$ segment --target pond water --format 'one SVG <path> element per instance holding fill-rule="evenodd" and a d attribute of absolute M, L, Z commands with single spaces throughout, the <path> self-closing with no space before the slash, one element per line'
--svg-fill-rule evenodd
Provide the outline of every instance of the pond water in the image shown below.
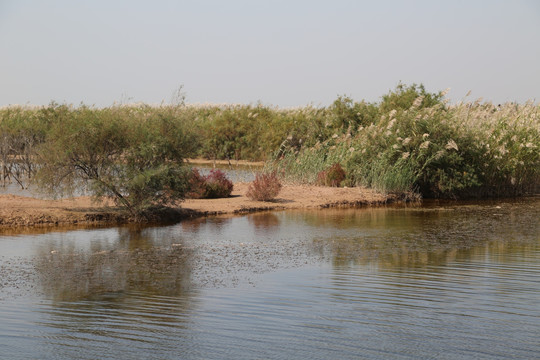
<path fill-rule="evenodd" d="M 191 166 L 199 170 L 202 175 L 208 175 L 212 169 L 217 169 L 225 173 L 226 177 L 234 183 L 241 182 L 250 182 L 254 180 L 256 173 L 262 171 L 262 167 L 253 165 L 235 165 L 234 162 L 230 165 L 218 164 L 215 167 L 207 164 L 192 164 Z M 37 198 L 52 199 L 52 197 L 39 191 L 35 185 L 29 184 L 31 185 L 25 184 L 26 187 L 21 187 L 17 182 L 8 182 L 6 183 L 0 182 L 0 194 L 10 194 L 20 196 L 33 197 Z M 76 196 L 87 195 L 84 191 L 76 191 L 74 195 Z M 70 197 L 72 195 L 66 195 L 66 197 Z"/>
<path fill-rule="evenodd" d="M 54 232 L 0 233 L 0 358 L 13 359 L 292 359 L 299 358 L 322 359 L 533 359 L 540 355 L 540 198 L 517 201 L 498 201 L 475 203 L 426 203 L 422 206 L 262 213 L 248 216 L 198 219 L 164 227 L 126 227 L 58 231 Z"/>
<path fill-rule="evenodd" d="M 264 167 L 257 165 L 235 165 L 233 161 L 232 165 L 218 164 L 215 166 L 196 164 L 192 164 L 193 167 L 198 169 L 203 176 L 209 174 L 212 169 L 216 169 L 220 170 L 225 173 L 226 177 L 234 183 L 241 182 L 252 182 L 255 178 L 255 174 L 262 171 Z"/>

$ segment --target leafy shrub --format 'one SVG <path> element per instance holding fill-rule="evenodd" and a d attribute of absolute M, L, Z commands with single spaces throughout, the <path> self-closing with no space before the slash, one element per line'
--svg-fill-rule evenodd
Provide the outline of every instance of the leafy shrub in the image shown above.
<path fill-rule="evenodd" d="M 405 110 L 410 109 L 413 104 L 418 101 L 417 107 L 423 108 L 426 107 L 432 107 L 441 103 L 444 96 L 444 92 L 431 93 L 427 92 L 423 84 L 417 85 L 416 83 L 409 86 L 402 83 L 399 83 L 394 90 L 385 95 L 382 96 L 382 100 L 379 106 L 380 114 L 386 114 L 393 110 Z"/>
<path fill-rule="evenodd" d="M 275 171 L 270 173 L 256 174 L 255 180 L 250 184 L 248 188 L 247 197 L 252 200 L 263 201 L 270 201 L 274 199 L 279 193 L 282 185 Z"/>
<path fill-rule="evenodd" d="M 332 165 L 329 169 L 319 172 L 317 176 L 317 184 L 326 186 L 339 187 L 346 176 L 345 172 L 339 163 L 335 163 L 337 164 Z"/>
<path fill-rule="evenodd" d="M 346 131 L 353 134 L 362 126 L 367 126 L 376 121 L 378 117 L 378 107 L 376 104 L 368 103 L 364 101 L 360 102 L 353 101 L 350 97 L 343 96 L 339 96 L 328 109 L 327 114 L 327 123 L 335 130 Z"/>
<path fill-rule="evenodd" d="M 96 109 L 83 106 L 74 109 L 64 106 L 57 106 L 53 104 L 41 113 L 44 122 L 48 123 L 48 129 L 44 140 L 36 150 L 35 160 L 39 163 L 35 179 L 40 189 L 54 195 L 70 195 L 79 191 L 87 191 L 97 199 L 110 197 L 135 217 L 144 216 L 147 209 L 160 205 L 167 205 L 184 198 L 188 183 L 188 174 L 183 160 L 192 152 L 193 144 L 192 138 L 184 132 L 185 121 L 172 111 L 164 111 L 158 117 L 144 112 L 134 113 L 128 116 L 119 108 Z"/>

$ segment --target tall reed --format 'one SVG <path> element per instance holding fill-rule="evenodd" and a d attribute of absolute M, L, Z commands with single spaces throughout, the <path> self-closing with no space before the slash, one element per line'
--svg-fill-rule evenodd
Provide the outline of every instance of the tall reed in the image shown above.
<path fill-rule="evenodd" d="M 139 134 L 148 133 L 160 119 L 172 119 L 181 126 L 184 137 L 188 138 L 189 149 L 182 149 L 182 154 L 212 159 L 247 160 L 266 160 L 269 172 L 274 170 L 286 181 L 316 183 L 318 173 L 340 163 L 348 176 L 342 184 L 348 186 L 363 185 L 387 192 L 415 192 L 427 197 L 508 196 L 538 193 L 540 184 L 540 108 L 536 103 L 494 105 L 480 100 L 449 105 L 445 100 L 445 92 L 428 93 L 422 85 L 401 85 L 383 96 L 377 103 L 358 102 L 342 95 L 328 107 L 280 108 L 258 104 L 187 105 L 182 102 L 174 105 L 149 106 L 145 104 L 117 105 L 106 108 L 52 104 L 44 107 L 0 107 L 0 181 L 22 181 L 24 174 L 31 176 L 39 164 L 35 151 L 50 137 L 49 133 L 56 123 L 68 119 L 115 118 L 129 129 L 142 129 Z M 66 121 L 76 127 L 77 121 Z"/>

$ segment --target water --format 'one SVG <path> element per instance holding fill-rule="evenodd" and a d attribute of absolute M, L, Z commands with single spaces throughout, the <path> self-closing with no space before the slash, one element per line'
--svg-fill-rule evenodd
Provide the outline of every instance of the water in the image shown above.
<path fill-rule="evenodd" d="M 218 169 L 225 173 L 226 177 L 234 183 L 241 182 L 250 182 L 254 180 L 256 173 L 262 171 L 262 166 L 256 165 L 236 165 L 233 160 L 231 165 L 218 164 L 214 167 L 206 164 L 192 164 L 190 165 L 200 171 L 201 175 L 208 175 L 212 169 Z M 50 195 L 39 191 L 36 186 L 30 183 L 26 183 L 24 188 L 14 181 L 5 184 L 0 181 L 0 195 L 10 194 L 20 196 L 48 199 L 54 198 Z M 79 189 L 72 194 L 65 194 L 64 197 L 89 195 L 84 189 Z"/>
<path fill-rule="evenodd" d="M 276 212 L 237 217 L 199 219 L 165 227 L 127 227 L 0 235 L 0 359 L 134 359 L 288 359 L 299 358 L 322 359 L 535 359 L 540 355 L 540 200 L 529 199 L 516 202 L 505 201 L 458 204 L 428 203 L 421 207 Z"/>
<path fill-rule="evenodd" d="M 214 167 L 206 165 L 193 164 L 192 166 L 200 171 L 201 175 L 208 175 L 212 169 L 217 169 L 225 173 L 226 177 L 234 183 L 241 182 L 250 182 L 254 180 L 256 173 L 262 171 L 262 166 L 254 166 L 228 165 L 218 164 Z"/>
<path fill-rule="evenodd" d="M 2 182 L 0 185 L 0 194 L 10 194 L 19 196 L 34 197 L 43 197 L 36 189 L 30 188 L 22 188 L 19 184 L 12 182 L 11 182 L 4 185 Z"/>

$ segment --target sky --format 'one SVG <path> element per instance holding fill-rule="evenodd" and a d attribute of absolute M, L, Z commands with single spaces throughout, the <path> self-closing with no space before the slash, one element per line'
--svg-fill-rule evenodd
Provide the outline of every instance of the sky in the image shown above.
<path fill-rule="evenodd" d="M 451 88 L 447 98 L 454 102 L 481 98 L 494 103 L 540 101 L 540 1 L 536 0 L 451 0 L 381 0 L 377 1 L 319 0 L 155 0 L 151 1 L 95 0 L 0 0 L 0 106 L 15 104 L 45 105 L 51 102 L 108 106 L 117 103 L 142 102 L 152 104 L 172 102 L 176 91 L 182 87 L 187 103 L 259 103 L 282 107 L 330 105 L 338 96 L 348 96 L 356 100 L 377 101 L 401 82 L 405 84 L 422 83 L 431 92 Z"/>

